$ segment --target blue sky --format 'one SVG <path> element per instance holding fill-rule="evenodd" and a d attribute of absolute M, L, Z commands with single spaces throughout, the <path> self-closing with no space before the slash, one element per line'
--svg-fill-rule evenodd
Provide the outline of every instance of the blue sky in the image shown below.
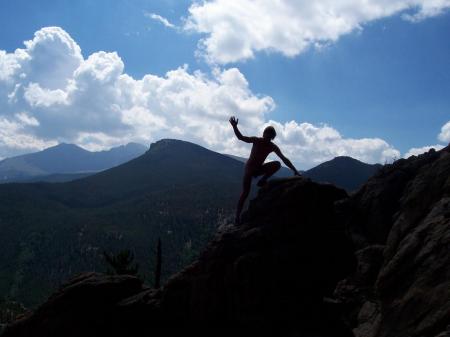
<path fill-rule="evenodd" d="M 363 14 L 357 16 L 332 8 L 344 21 L 348 20 L 350 28 L 330 28 L 324 33 L 320 24 L 297 28 L 303 12 L 311 8 L 298 6 L 298 18 L 292 13 L 292 23 L 269 22 L 275 32 L 267 32 L 266 41 L 251 41 L 258 35 L 240 24 L 239 7 L 231 24 L 224 21 L 231 10 L 219 0 L 209 1 L 213 6 L 195 14 L 188 9 L 194 4 L 190 1 L 98 0 L 60 1 L 31 1 L 17 0 L 0 2 L 0 49 L 11 55 L 43 27 L 58 27 L 80 46 L 83 60 L 100 51 L 116 52 L 123 65 L 122 74 L 127 74 L 137 81 L 149 74 L 167 80 L 166 73 L 187 64 L 188 68 L 177 75 L 192 76 L 197 69 L 212 82 L 221 82 L 214 73 L 236 68 L 238 72 L 232 74 L 228 89 L 235 84 L 247 94 L 225 93 L 243 104 L 220 103 L 221 113 L 214 117 L 213 103 L 192 112 L 192 119 L 204 118 L 204 124 L 210 123 L 209 132 L 194 124 L 188 133 L 178 124 L 176 115 L 166 116 L 164 111 L 145 105 L 148 115 L 135 107 L 118 105 L 120 110 L 130 109 L 133 118 L 138 115 L 147 121 L 164 120 L 150 125 L 146 132 L 128 124 L 121 128 L 114 121 L 101 122 L 102 126 L 70 130 L 64 123 L 70 123 L 69 119 L 50 119 L 51 109 L 60 111 L 51 103 L 43 103 L 42 99 L 33 103 L 25 96 L 24 105 L 4 103 L 4 124 L 29 120 L 2 137 L 29 136 L 34 146 L 27 147 L 13 142 L 0 137 L 0 158 L 26 152 L 62 141 L 70 141 L 95 150 L 129 140 L 152 141 L 162 137 L 186 138 L 216 150 L 243 155 L 249 150 L 232 140 L 232 133 L 212 124 L 219 120 L 227 128 L 225 114 L 241 114 L 243 131 L 255 133 L 271 120 L 282 129 L 279 140 L 298 164 L 306 167 L 336 155 L 350 155 L 369 162 L 378 162 L 403 155 L 411 149 L 448 143 L 446 124 L 450 121 L 450 12 L 445 1 L 441 8 L 411 7 L 406 6 L 404 10 L 375 14 L 361 7 L 361 2 L 346 0 L 348 6 L 353 6 Z M 325 145 L 334 150 L 305 150 L 309 143 L 304 139 L 309 132 L 327 135 Z M 71 110 L 66 109 L 69 103 L 61 103 L 70 115 L 76 114 L 87 106 L 84 100 Z M 171 28 L 150 17 L 151 13 L 161 15 L 177 28 Z M 291 33 L 302 35 L 301 29 L 307 30 L 307 38 L 299 42 Z M 365 142 L 352 140 L 381 139 L 385 144 Z M 35 82 L 19 83 L 26 91 Z M 213 27 L 225 23 L 227 28 L 220 31 Z M 287 37 L 278 37 L 277 31 L 290 33 Z M 247 51 L 240 47 L 240 43 L 251 45 Z M 194 28 L 187 29 L 187 22 L 194 22 Z M 202 39 L 207 47 L 199 50 Z M 257 105 L 248 107 L 254 100 L 259 100 Z M 204 83 L 197 79 L 195 83 L 202 87 Z M 264 4 L 259 15 L 264 18 Z M 404 15 L 410 15 L 414 20 L 406 20 Z M 109 114 L 106 109 L 95 114 Z M 70 131 L 54 132 L 51 128 Z M 103 128 L 110 122 L 111 130 Z M 242 76 L 247 84 L 238 81 Z M 49 52 L 48 63 L 53 62 Z M 11 94 L 11 88 L 2 92 Z"/>

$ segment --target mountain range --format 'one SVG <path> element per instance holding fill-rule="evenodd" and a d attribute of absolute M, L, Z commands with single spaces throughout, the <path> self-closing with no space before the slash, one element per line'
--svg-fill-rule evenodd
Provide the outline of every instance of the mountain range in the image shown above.
<path fill-rule="evenodd" d="M 88 151 L 76 145 L 61 143 L 61 144 L 48 148 L 42 151 L 4 159 L 0 163 L 0 182 L 37 181 L 70 181 L 81 177 L 119 165 L 141 155 L 147 150 L 146 146 L 136 143 L 131 143 L 110 149 L 111 150 L 95 152 Z M 55 180 L 55 174 L 58 175 Z"/>
<path fill-rule="evenodd" d="M 143 145 L 135 143 L 130 143 L 104 151 L 94 152 L 88 151 L 74 144 L 62 144 L 37 152 L 9 158 L 0 161 L 0 183 L 17 182 L 66 182 L 86 177 L 124 163 L 143 154 L 148 149 Z M 329 182 L 348 191 L 355 191 L 383 165 L 377 164 L 367 164 L 350 157 L 343 156 L 334 158 L 306 171 L 300 171 L 303 175 L 317 182 Z M 292 175 L 291 171 L 283 165 L 275 177 L 287 177 Z M 240 162 L 245 163 L 247 159 L 232 155 L 227 156 Z"/>
<path fill-rule="evenodd" d="M 17 300 L 32 307 L 42 302 L 51 291 L 74 273 L 90 270 L 102 271 L 106 268 L 103 259 L 103 251 L 114 252 L 124 249 L 133 249 L 143 277 L 149 279 L 154 271 L 153 250 L 159 237 L 163 243 L 163 277 L 167 277 L 177 271 L 195 258 L 219 225 L 232 217 L 237 198 L 240 193 L 243 163 L 228 156 L 208 150 L 196 144 L 172 139 L 164 139 L 152 144 L 144 154 L 125 163 L 89 176 L 68 182 L 56 184 L 43 182 L 0 184 L 0 297 Z M 342 168 L 346 174 L 352 175 L 352 167 L 360 168 L 360 163 L 352 159 L 343 159 L 350 164 Z M 49 154 L 66 149 L 68 145 L 63 145 L 45 153 Z M 330 170 L 330 166 L 320 167 L 319 173 Z M 322 174 L 321 180 L 332 181 Z M 73 145 L 68 147 L 79 152 Z M 253 188 L 253 197 L 258 189 Z M 360 176 L 353 171 L 353 176 Z"/>
<path fill-rule="evenodd" d="M 28 311 L 5 329 L 3 337 L 102 336 L 228 336 L 232 335 L 259 336 L 384 337 L 449 337 L 450 315 L 450 255 L 448 249 L 450 238 L 450 147 L 386 164 L 356 192 L 351 195 L 331 184 L 319 184 L 303 177 L 284 178 L 271 181 L 261 189 L 244 214 L 242 224 L 238 226 L 228 222 L 223 223 L 195 261 L 174 275 L 159 288 L 151 287 L 133 275 L 108 275 L 92 272 L 77 275 L 69 280 L 35 311 Z"/>
<path fill-rule="evenodd" d="M 241 184 L 242 163 L 228 157 L 188 142 L 166 139 L 152 144 L 149 150 L 139 157 L 120 165 L 85 178 L 63 183 L 16 183 L 0 184 L 0 297 L 17 300 L 29 307 L 41 303 L 52 290 L 73 273 L 89 270 L 104 270 L 103 251 L 114 253 L 123 249 L 133 249 L 143 277 L 149 277 L 152 272 L 153 252 L 157 239 L 161 238 L 163 244 L 164 278 L 173 273 L 191 261 L 208 240 L 219 223 L 232 214 Z"/>
<path fill-rule="evenodd" d="M 333 159 L 320 164 L 306 171 L 300 171 L 302 175 L 311 179 L 316 182 L 331 183 L 350 192 L 356 191 L 360 187 L 383 166 L 380 164 L 368 164 L 347 156 L 338 156 Z M 287 177 L 292 176 L 292 171 L 283 165 L 280 170 L 276 173 L 276 177 Z M 245 163 L 248 159 L 228 154 L 229 157 Z"/>

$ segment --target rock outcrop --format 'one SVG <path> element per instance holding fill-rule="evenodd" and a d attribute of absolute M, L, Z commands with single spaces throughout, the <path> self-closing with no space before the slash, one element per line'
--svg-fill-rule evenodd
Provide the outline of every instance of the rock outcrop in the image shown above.
<path fill-rule="evenodd" d="M 281 179 L 268 184 L 251 203 L 241 226 L 223 225 L 196 262 L 172 277 L 160 290 L 144 288 L 137 278 L 85 274 L 71 281 L 33 313 L 29 313 L 7 328 L 3 337 L 42 336 L 171 336 L 189 333 L 220 336 L 238 332 L 250 336 L 288 336 L 427 337 L 449 337 L 450 306 L 450 151 L 448 147 L 443 150 L 401 160 L 386 166 L 355 194 L 349 197 L 344 191 L 331 185 L 317 184 L 302 178 Z"/>
<path fill-rule="evenodd" d="M 342 203 L 341 207 L 346 215 L 351 234 L 358 249 L 356 253 L 358 264 L 357 272 L 339 284 L 336 293 L 349 307 L 348 315 L 357 337 L 393 337 L 450 336 L 450 148 L 448 147 L 438 152 L 433 150 L 418 157 L 398 160 L 394 164 L 386 166 L 361 189 L 356 195 Z"/>

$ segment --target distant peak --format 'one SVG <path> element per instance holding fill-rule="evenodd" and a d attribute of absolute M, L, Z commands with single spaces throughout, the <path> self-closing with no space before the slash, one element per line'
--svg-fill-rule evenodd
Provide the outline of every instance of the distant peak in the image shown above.
<path fill-rule="evenodd" d="M 75 144 L 69 143 L 60 143 L 52 147 L 47 148 L 46 150 L 55 149 L 76 149 L 85 150 L 79 146 Z"/>
<path fill-rule="evenodd" d="M 171 153 L 174 152 L 178 153 L 195 151 L 194 152 L 200 151 L 202 152 L 206 151 L 210 151 L 202 146 L 191 142 L 181 140 L 173 139 L 161 139 L 150 145 L 150 149 L 148 151 L 149 154 L 154 153 L 152 154 L 158 153 L 167 152 Z"/>
<path fill-rule="evenodd" d="M 77 145 L 70 143 L 66 143 L 62 142 L 64 143 L 59 143 L 59 144 L 55 146 L 57 147 L 78 147 Z"/>
<path fill-rule="evenodd" d="M 356 163 L 367 165 L 374 165 L 362 161 L 358 159 L 348 156 L 338 156 L 328 162 L 340 162 L 342 163 L 344 162 L 351 163 L 349 162 Z"/>
<path fill-rule="evenodd" d="M 166 138 L 164 139 L 159 140 L 152 144 L 169 144 L 184 143 L 188 143 L 186 142 L 181 140 L 175 139 Z"/>
<path fill-rule="evenodd" d="M 134 142 L 130 142 L 125 145 L 126 148 L 146 148 L 148 147 L 144 145 L 139 143 Z"/>
<path fill-rule="evenodd" d="M 185 144 L 187 144 L 189 143 L 181 140 L 173 139 L 161 139 L 150 145 L 150 150 L 160 149 L 161 148 L 165 148 L 169 146 Z"/>

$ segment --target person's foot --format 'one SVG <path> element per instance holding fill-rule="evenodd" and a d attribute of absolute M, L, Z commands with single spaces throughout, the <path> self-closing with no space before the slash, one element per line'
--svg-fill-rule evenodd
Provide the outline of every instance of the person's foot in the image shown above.
<path fill-rule="evenodd" d="M 263 178 L 262 178 L 258 181 L 257 185 L 258 187 L 262 187 L 266 185 L 267 184 L 267 180 Z"/>

